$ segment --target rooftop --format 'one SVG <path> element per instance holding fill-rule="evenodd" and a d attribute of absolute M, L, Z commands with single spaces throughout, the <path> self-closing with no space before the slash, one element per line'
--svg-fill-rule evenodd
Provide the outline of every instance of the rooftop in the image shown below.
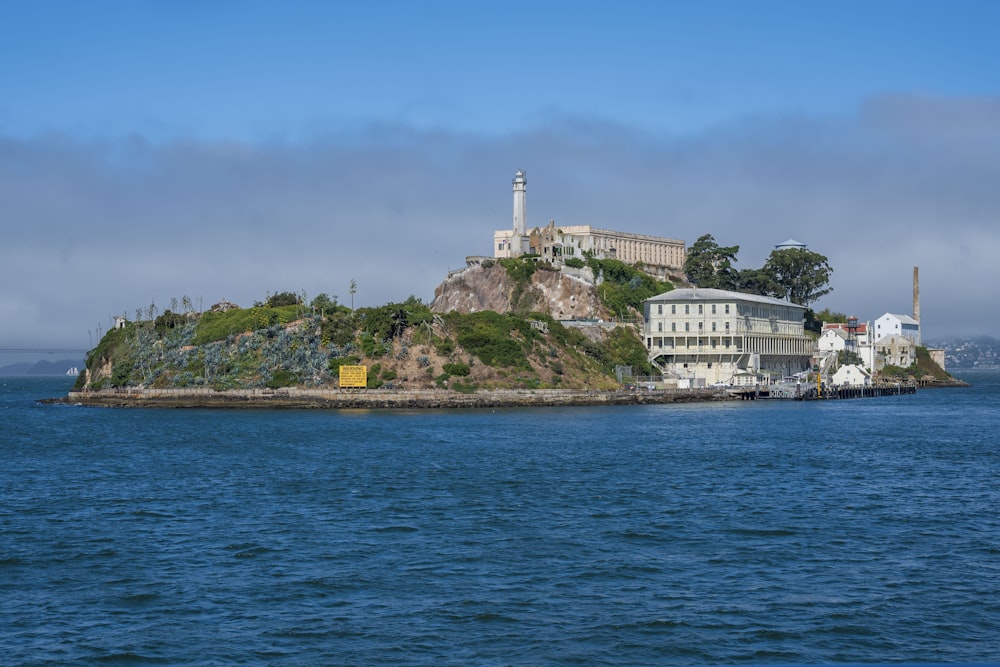
<path fill-rule="evenodd" d="M 647 301 L 669 302 L 674 301 L 678 302 L 691 301 L 741 301 L 783 306 L 806 310 L 803 306 L 779 299 L 753 294 L 710 288 L 682 288 L 666 292 L 648 299 Z"/>

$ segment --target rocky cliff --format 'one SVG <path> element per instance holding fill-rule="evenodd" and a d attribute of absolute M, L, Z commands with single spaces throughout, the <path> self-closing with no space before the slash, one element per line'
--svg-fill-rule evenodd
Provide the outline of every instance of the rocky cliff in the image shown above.
<path fill-rule="evenodd" d="M 500 264 L 487 261 L 452 273 L 436 288 L 431 310 L 438 313 L 457 312 L 469 313 L 490 310 L 500 313 L 523 312 L 542 312 L 558 320 L 608 319 L 610 314 L 599 298 L 596 289 L 598 281 L 589 267 L 553 269 L 541 265 L 527 277 L 516 278 Z"/>

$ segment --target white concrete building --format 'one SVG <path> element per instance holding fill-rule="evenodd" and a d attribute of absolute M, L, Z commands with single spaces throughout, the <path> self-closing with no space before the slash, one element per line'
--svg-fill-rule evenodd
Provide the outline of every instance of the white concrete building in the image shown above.
<path fill-rule="evenodd" d="M 870 371 L 875 368 L 875 349 L 871 342 L 870 335 L 871 327 L 869 323 L 856 321 L 852 318 L 851 323 L 824 323 L 820 337 L 817 342 L 817 348 L 820 353 L 839 353 L 849 349 L 857 354 L 865 368 Z"/>
<path fill-rule="evenodd" d="M 919 322 L 910 316 L 890 313 L 886 313 L 875 320 L 873 340 L 877 343 L 883 338 L 887 336 L 896 335 L 902 336 L 908 339 L 916 345 L 921 345 L 920 327 Z"/>
<path fill-rule="evenodd" d="M 570 257 L 583 259 L 586 253 L 600 259 L 617 259 L 626 263 L 682 270 L 686 259 L 686 248 L 683 240 L 620 232 L 585 225 L 557 226 L 553 220 L 543 227 L 529 228 L 526 223 L 526 173 L 519 169 L 512 182 L 514 199 L 512 229 L 494 231 L 494 258 L 517 257 L 526 254 L 535 254 L 550 261 L 556 261 Z"/>
<path fill-rule="evenodd" d="M 691 378 L 693 385 L 722 383 L 741 384 L 775 380 L 809 370 L 816 345 L 804 332 L 805 307 L 773 298 L 724 290 L 691 288 L 673 290 L 647 300 L 644 306 L 645 321 L 644 334 L 650 362 L 672 377 L 679 379 Z"/>
<path fill-rule="evenodd" d="M 871 384 L 871 374 L 866 368 L 852 364 L 846 364 L 839 367 L 836 372 L 832 375 L 831 380 L 832 384 L 836 386 L 866 386 Z"/>

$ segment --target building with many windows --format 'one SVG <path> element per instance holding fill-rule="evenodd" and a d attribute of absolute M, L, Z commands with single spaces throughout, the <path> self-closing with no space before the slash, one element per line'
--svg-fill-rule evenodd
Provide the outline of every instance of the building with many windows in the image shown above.
<path fill-rule="evenodd" d="M 886 336 L 897 335 L 908 339 L 915 345 L 920 345 L 921 341 L 919 320 L 903 314 L 886 313 L 874 321 L 874 339 L 876 343 Z"/>
<path fill-rule="evenodd" d="M 512 228 L 494 231 L 494 257 L 499 258 L 517 257 L 526 254 L 535 254 L 546 260 L 555 261 L 570 257 L 583 258 L 585 254 L 601 259 L 617 259 L 629 264 L 642 264 L 648 267 L 659 267 L 682 271 L 686 258 L 685 242 L 681 240 L 601 229 L 587 225 L 557 226 L 553 220 L 543 227 L 528 228 L 526 224 L 526 172 L 519 170 L 512 181 L 514 198 Z"/>
<path fill-rule="evenodd" d="M 670 291 L 647 300 L 644 305 L 645 324 L 644 335 L 650 362 L 667 375 L 680 380 L 688 380 L 692 386 L 715 384 L 753 384 L 775 380 L 810 370 L 816 343 L 804 331 L 805 307 L 773 298 L 724 290 L 691 288 Z"/>

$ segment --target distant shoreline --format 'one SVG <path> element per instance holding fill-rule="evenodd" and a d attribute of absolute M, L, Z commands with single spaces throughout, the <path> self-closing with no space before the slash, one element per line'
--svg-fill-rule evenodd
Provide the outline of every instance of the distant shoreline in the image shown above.
<path fill-rule="evenodd" d="M 343 390 L 288 388 L 216 391 L 211 389 L 107 389 L 95 391 L 75 391 L 62 398 L 44 399 L 42 403 L 124 408 L 300 409 L 408 409 L 631 405 L 726 401 L 737 400 L 736 396 L 725 390 L 713 389 L 656 390 L 644 392 L 551 390 L 492 390 L 466 394 L 447 390 L 394 391 L 390 390 Z"/>

